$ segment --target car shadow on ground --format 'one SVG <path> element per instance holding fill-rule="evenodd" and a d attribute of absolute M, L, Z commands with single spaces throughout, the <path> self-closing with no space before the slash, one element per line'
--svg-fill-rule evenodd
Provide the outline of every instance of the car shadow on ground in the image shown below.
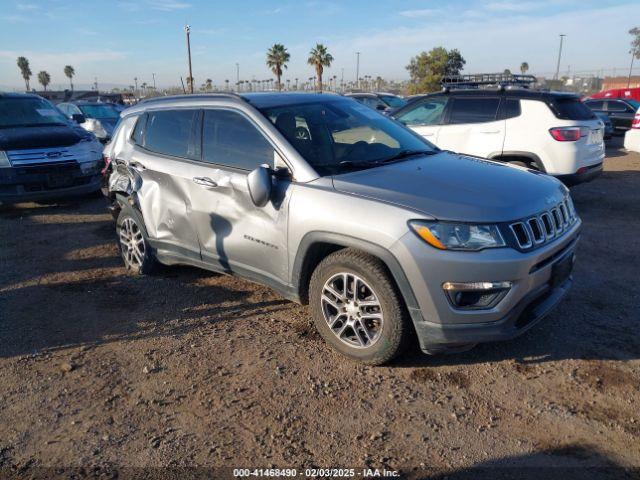
<path fill-rule="evenodd" d="M 194 330 L 216 323 L 240 320 L 247 317 L 274 313 L 286 307 L 289 302 L 275 295 L 252 297 L 257 286 L 243 281 L 228 281 L 228 277 L 189 267 L 159 267 L 153 276 L 134 276 L 126 273 L 119 256 L 113 220 L 105 212 L 104 200 L 6 207 L 0 212 L 0 237 L 4 247 L 0 257 L 0 358 L 51 351 L 61 348 L 161 336 L 185 335 Z"/>
<path fill-rule="evenodd" d="M 526 454 L 510 456 L 491 460 L 468 467 L 443 472 L 422 474 L 418 472 L 413 473 L 407 472 L 407 478 L 412 479 L 437 480 L 465 480 L 469 479 L 514 480 L 578 480 L 591 479 L 614 480 L 638 478 L 638 470 L 624 467 L 598 449 L 588 445 L 574 444 L 552 447 Z"/>

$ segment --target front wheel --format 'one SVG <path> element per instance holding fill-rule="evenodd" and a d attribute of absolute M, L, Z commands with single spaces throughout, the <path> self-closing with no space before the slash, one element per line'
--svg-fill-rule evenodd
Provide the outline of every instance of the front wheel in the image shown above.
<path fill-rule="evenodd" d="M 368 364 L 377 365 L 385 363 L 391 360 L 403 351 L 411 332 L 411 326 L 394 283 L 383 263 L 375 257 L 353 249 L 345 249 L 328 256 L 318 266 L 312 276 L 310 286 L 310 302 L 314 322 L 319 332 L 328 343 L 345 356 Z"/>

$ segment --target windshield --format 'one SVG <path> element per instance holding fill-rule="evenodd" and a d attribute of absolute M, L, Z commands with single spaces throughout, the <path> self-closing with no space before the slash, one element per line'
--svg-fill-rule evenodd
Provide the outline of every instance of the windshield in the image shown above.
<path fill-rule="evenodd" d="M 354 169 L 371 168 L 386 161 L 396 161 L 414 154 L 436 152 L 437 148 L 398 123 L 353 100 L 339 100 L 341 101 L 320 102 L 265 108 L 262 111 L 291 144 L 320 175 L 329 175 Z"/>
<path fill-rule="evenodd" d="M 49 126 L 58 125 L 69 125 L 63 114 L 46 100 L 42 98 L 24 97 L 0 97 L 0 128 Z"/>
<path fill-rule="evenodd" d="M 634 100 L 628 99 L 626 99 L 626 102 L 630 104 L 631 106 L 637 110 L 640 106 L 640 102 Z"/>
<path fill-rule="evenodd" d="M 394 95 L 379 95 L 380 98 L 387 104 L 391 107 L 394 108 L 398 108 L 403 106 L 406 105 L 407 101 L 401 98 Z"/>
<path fill-rule="evenodd" d="M 84 115 L 89 118 L 100 119 L 119 119 L 119 113 L 112 105 L 104 104 L 96 104 L 94 105 L 78 105 L 78 106 Z"/>

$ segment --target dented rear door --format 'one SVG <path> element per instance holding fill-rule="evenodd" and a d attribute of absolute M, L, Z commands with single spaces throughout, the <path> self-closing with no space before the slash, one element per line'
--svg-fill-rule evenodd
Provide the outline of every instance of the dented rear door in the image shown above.
<path fill-rule="evenodd" d="M 159 249 L 200 260 L 200 250 L 197 234 L 192 222 L 189 190 L 195 175 L 191 161 L 200 157 L 199 123 L 201 111 L 196 109 L 155 110 L 149 112 L 144 136 L 140 141 L 141 145 L 135 148 L 129 159 L 129 167 L 139 179 L 136 186 L 137 193 L 146 226 L 150 237 L 156 241 Z"/>

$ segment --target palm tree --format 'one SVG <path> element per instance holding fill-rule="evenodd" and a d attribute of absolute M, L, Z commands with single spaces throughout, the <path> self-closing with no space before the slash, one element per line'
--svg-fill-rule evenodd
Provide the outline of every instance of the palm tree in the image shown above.
<path fill-rule="evenodd" d="M 45 92 L 47 89 L 47 87 L 50 83 L 51 78 L 49 73 L 45 71 L 40 71 L 38 74 L 38 79 L 39 83 L 43 86 Z"/>
<path fill-rule="evenodd" d="M 321 44 L 317 44 L 310 52 L 308 60 L 308 64 L 314 66 L 316 71 L 318 82 L 318 90 L 322 93 L 322 76 L 324 67 L 330 67 L 331 63 L 333 59 L 332 55 L 328 52 L 326 47 Z"/>
<path fill-rule="evenodd" d="M 521 73 L 524 74 L 529 70 L 529 66 L 527 62 L 523 62 L 522 64 L 521 62 L 520 69 Z"/>
<path fill-rule="evenodd" d="M 64 74 L 69 78 L 70 84 L 70 88 L 73 92 L 73 87 L 72 78 L 75 74 L 75 71 L 73 67 L 69 65 L 68 65 L 64 67 Z"/>
<path fill-rule="evenodd" d="M 205 85 L 205 90 L 208 91 L 212 91 L 213 89 L 212 79 L 208 78 L 207 78 L 204 85 Z"/>
<path fill-rule="evenodd" d="M 25 82 L 26 90 L 28 91 L 30 90 L 29 81 L 32 74 L 30 69 L 29 62 L 27 58 L 21 56 L 17 58 L 17 66 L 19 67 L 22 76 Z"/>
<path fill-rule="evenodd" d="M 287 68 L 287 63 L 290 59 L 290 55 L 286 48 L 281 44 L 274 44 L 267 52 L 266 64 L 277 77 L 277 88 L 279 92 L 281 89 L 281 77 L 283 73 L 283 69 Z"/>

